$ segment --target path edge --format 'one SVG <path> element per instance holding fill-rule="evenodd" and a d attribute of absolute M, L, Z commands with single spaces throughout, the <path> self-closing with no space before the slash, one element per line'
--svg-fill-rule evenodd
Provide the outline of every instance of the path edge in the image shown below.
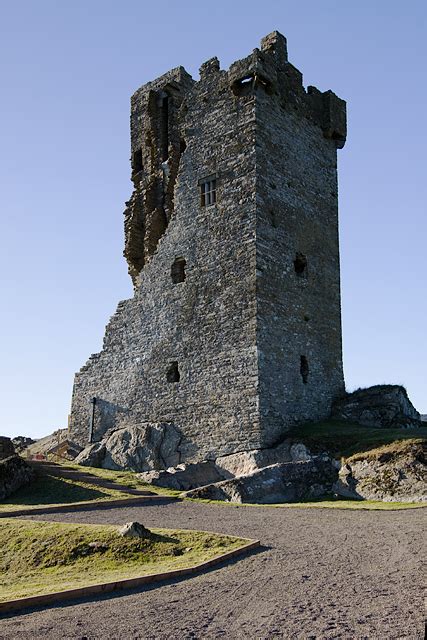
<path fill-rule="evenodd" d="M 73 512 L 89 510 L 96 510 L 100 508 L 105 508 L 121 506 L 132 506 L 147 502 L 156 501 L 164 502 L 167 501 L 180 501 L 180 497 L 162 495 L 156 494 L 157 495 L 141 496 L 130 498 L 123 498 L 112 500 L 89 501 L 74 504 L 70 503 L 57 505 L 52 505 L 44 507 L 38 507 L 7 511 L 0 511 L 0 518 L 8 518 L 26 515 L 40 514 L 60 512 Z"/>
<path fill-rule="evenodd" d="M 132 588 L 198 573 L 260 547 L 260 540 L 245 539 L 246 543 L 240 547 L 216 556 L 209 560 L 192 566 L 165 572 L 147 575 L 110 582 L 103 583 L 35 596 L 0 602 L 0 615 L 24 609 L 47 605 L 88 596 L 103 594 Z"/>

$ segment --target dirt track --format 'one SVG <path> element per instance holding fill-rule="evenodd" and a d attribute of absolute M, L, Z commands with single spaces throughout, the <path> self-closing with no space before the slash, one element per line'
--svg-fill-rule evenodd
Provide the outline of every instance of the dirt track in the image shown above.
<path fill-rule="evenodd" d="M 89 601 L 82 601 L 0 620 L 0 639 L 123 639 L 184 640 L 197 638 L 252 639 L 281 638 L 322 639 L 327 638 L 360 639 L 424 638 L 424 620 L 421 564 L 427 511 L 423 509 L 391 512 L 325 510 L 321 509 L 280 509 L 207 505 L 186 502 L 163 505 L 50 515 L 49 520 L 102 523 L 121 523 L 136 519 L 148 526 L 203 529 L 261 539 L 264 550 L 231 564 L 190 579 Z"/>

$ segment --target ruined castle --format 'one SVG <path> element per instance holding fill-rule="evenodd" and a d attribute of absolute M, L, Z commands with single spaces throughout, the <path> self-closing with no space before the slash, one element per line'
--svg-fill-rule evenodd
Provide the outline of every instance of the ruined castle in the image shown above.
<path fill-rule="evenodd" d="M 71 438 L 82 445 L 100 440 L 106 431 L 123 426 L 162 422 L 173 431 L 180 461 L 193 461 L 275 445 L 292 425 L 329 416 L 332 401 L 344 393 L 341 340 L 337 178 L 337 148 L 343 148 L 346 136 L 346 103 L 331 92 L 303 86 L 301 73 L 288 61 L 286 39 L 276 31 L 261 40 L 261 47 L 223 71 L 216 57 L 202 64 L 197 82 L 180 66 L 138 89 L 131 99 L 131 157 L 133 192 L 125 210 L 125 254 L 134 286 L 133 298 L 120 302 L 106 329 L 102 352 L 92 355 L 75 377 L 70 422 Z"/>

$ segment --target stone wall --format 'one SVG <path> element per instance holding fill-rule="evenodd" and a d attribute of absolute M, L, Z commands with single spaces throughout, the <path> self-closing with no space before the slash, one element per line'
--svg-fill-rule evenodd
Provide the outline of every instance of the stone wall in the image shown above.
<path fill-rule="evenodd" d="M 102 352 L 94 354 L 75 377 L 69 437 L 83 445 L 88 443 L 89 425 L 95 442 L 108 430 L 146 423 L 171 423 L 180 434 L 180 461 L 196 461 L 273 444 L 295 420 L 320 418 L 328 412 L 332 399 L 343 392 L 341 347 L 337 221 L 336 150 L 345 140 L 345 104 L 332 94 L 303 89 L 299 72 L 287 62 L 285 39 L 275 32 L 263 40 L 262 48 L 223 72 L 216 57 L 203 64 L 198 82 L 194 82 L 181 66 L 137 90 L 131 102 L 132 179 L 134 190 L 125 212 L 125 254 L 135 289 L 134 298 L 121 302 L 107 327 Z M 200 182 L 209 177 L 216 180 L 216 202 L 203 207 Z M 308 257 L 308 276 L 296 277 L 293 264 L 298 252 Z"/>

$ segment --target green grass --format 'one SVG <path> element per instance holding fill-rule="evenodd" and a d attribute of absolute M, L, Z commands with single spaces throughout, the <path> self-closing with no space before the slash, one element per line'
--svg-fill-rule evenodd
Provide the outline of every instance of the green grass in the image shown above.
<path fill-rule="evenodd" d="M 214 504 L 222 506 L 238 508 L 242 507 L 275 508 L 287 508 L 291 509 L 296 508 L 315 508 L 320 509 L 322 508 L 348 510 L 377 510 L 381 511 L 396 510 L 413 509 L 427 507 L 427 503 L 388 502 L 363 500 L 333 499 L 321 499 L 314 501 L 287 503 L 262 504 L 256 503 L 241 503 L 191 498 L 185 498 L 185 500 L 207 504 Z"/>
<path fill-rule="evenodd" d="M 91 484 L 58 477 L 45 473 L 38 473 L 35 480 L 28 485 L 18 490 L 8 498 L 0 503 L 0 513 L 6 511 L 14 511 L 26 508 L 48 506 L 56 506 L 64 504 L 73 504 L 77 505 L 83 502 L 98 502 L 135 497 L 117 490 L 100 487 L 95 487 Z"/>
<path fill-rule="evenodd" d="M 328 451 L 337 458 L 346 458 L 388 444 L 399 441 L 413 439 L 427 439 L 427 427 L 410 429 L 394 428 L 382 428 L 366 427 L 356 424 L 338 420 L 330 420 L 323 422 L 303 425 L 293 428 L 286 436 L 303 443 L 314 453 L 322 451 Z"/>
<path fill-rule="evenodd" d="M 136 489 L 147 490 L 162 495 L 173 497 L 179 496 L 181 492 L 177 490 L 159 487 L 139 480 L 135 472 L 127 471 L 117 471 L 100 468 L 82 466 L 71 463 L 66 463 L 66 466 L 92 475 L 96 477 L 115 482 L 129 488 Z"/>
<path fill-rule="evenodd" d="M 246 541 L 240 538 L 205 532 L 155 529 L 149 539 L 124 538 L 118 534 L 117 528 L 112 526 L 71 524 L 10 519 L 0 520 L 0 602 L 8 600 L 42 594 L 171 570 L 191 566 L 210 559 L 220 554 L 242 546 Z"/>

